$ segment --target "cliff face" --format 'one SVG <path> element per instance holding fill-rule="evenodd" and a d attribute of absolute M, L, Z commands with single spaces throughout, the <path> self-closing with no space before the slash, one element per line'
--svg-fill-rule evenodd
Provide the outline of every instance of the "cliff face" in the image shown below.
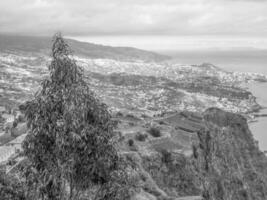
<path fill-rule="evenodd" d="M 249 129 L 245 118 L 239 115 L 225 112 L 216 108 L 211 108 L 204 112 L 205 128 L 199 131 L 198 134 L 199 141 L 193 145 L 193 158 L 195 162 L 196 169 L 201 180 L 204 199 L 211 200 L 263 200 L 267 199 L 267 160 L 265 155 L 261 152 L 255 144 L 253 137 Z"/>
<path fill-rule="evenodd" d="M 142 166 L 146 172 L 150 175 L 151 179 L 166 195 L 173 198 L 193 196 L 192 199 L 202 196 L 204 200 L 267 200 L 267 158 L 258 148 L 248 127 L 246 119 L 240 115 L 226 112 L 216 108 L 210 108 L 203 113 L 203 123 L 204 127 L 197 131 L 197 140 L 194 140 L 192 147 L 192 156 L 186 156 L 182 154 L 178 154 L 173 151 L 162 151 L 149 156 L 142 156 Z M 155 190 L 144 190 L 155 195 Z"/>

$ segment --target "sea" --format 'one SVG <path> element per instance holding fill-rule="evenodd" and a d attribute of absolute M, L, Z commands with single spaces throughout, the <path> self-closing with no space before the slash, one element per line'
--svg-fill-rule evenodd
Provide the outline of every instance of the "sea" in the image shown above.
<path fill-rule="evenodd" d="M 172 56 L 178 63 L 185 64 L 192 64 L 211 63 L 223 69 L 228 71 L 249 72 L 258 73 L 267 75 L 267 50 L 253 50 L 223 50 L 183 51 L 165 51 L 160 53 Z M 267 151 L 267 117 L 259 117 L 253 122 L 249 123 L 250 129 L 255 139 L 259 142 L 259 146 L 262 151 Z M 259 114 L 267 114 L 267 83 L 252 82 L 244 86 L 250 91 L 257 97 L 257 101 L 261 106 L 266 108 L 262 109 Z"/>

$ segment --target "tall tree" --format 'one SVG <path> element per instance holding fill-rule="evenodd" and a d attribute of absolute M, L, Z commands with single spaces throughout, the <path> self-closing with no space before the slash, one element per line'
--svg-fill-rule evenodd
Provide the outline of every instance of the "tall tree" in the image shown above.
<path fill-rule="evenodd" d="M 25 155 L 31 163 L 31 168 L 37 172 L 41 185 L 40 192 L 44 199 L 74 199 L 79 192 L 85 190 L 92 184 L 100 184 L 104 185 L 110 181 L 112 174 L 118 167 L 118 156 L 113 139 L 113 132 L 114 126 L 106 105 L 100 102 L 93 92 L 89 88 L 83 78 L 83 71 L 76 63 L 71 54 L 71 50 L 60 34 L 56 34 L 53 39 L 52 54 L 52 61 L 48 67 L 50 76 L 41 82 L 41 90 L 36 93 L 35 98 L 31 101 L 27 102 L 25 114 L 30 131 L 23 144 Z"/>

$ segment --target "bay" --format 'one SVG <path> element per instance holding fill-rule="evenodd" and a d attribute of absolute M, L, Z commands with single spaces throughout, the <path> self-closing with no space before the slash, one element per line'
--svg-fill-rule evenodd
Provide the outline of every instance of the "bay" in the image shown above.
<path fill-rule="evenodd" d="M 183 64 L 195 64 L 210 63 L 227 71 L 250 72 L 254 73 L 258 73 L 267 75 L 267 50 L 256 50 L 228 50 L 223 51 L 219 50 L 187 51 L 169 51 L 159 52 L 161 53 L 172 56 L 174 60 L 178 63 Z M 255 122 L 249 124 L 250 129 L 255 139 L 259 142 L 259 146 L 262 151 L 267 151 L 267 117 L 258 117 Z M 267 83 L 262 83 L 254 82 L 247 85 L 246 86 L 250 92 L 251 91 L 256 98 L 258 103 L 263 107 L 267 107 Z M 262 109 L 259 114 L 267 114 L 267 109 Z"/>

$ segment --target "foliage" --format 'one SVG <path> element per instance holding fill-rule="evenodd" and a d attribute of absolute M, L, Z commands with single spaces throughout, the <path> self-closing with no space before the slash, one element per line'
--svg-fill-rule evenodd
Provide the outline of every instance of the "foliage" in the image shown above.
<path fill-rule="evenodd" d="M 134 176 L 134 166 L 124 157 L 120 157 L 119 162 L 119 166 L 117 170 L 112 172 L 110 181 L 102 185 L 96 196 L 96 200 L 126 200 L 131 199 L 131 197 L 135 191 L 136 188 L 138 188 L 138 184 L 139 176 Z"/>
<path fill-rule="evenodd" d="M 164 121 L 160 120 L 158 123 L 161 125 L 165 125 L 167 123 Z"/>
<path fill-rule="evenodd" d="M 161 133 L 159 129 L 155 127 L 151 127 L 148 131 L 153 137 L 160 137 L 161 135 Z"/>
<path fill-rule="evenodd" d="M 166 164 L 171 164 L 173 160 L 172 157 L 171 152 L 167 151 L 169 150 L 163 149 L 161 150 L 162 158 L 162 162 Z"/>
<path fill-rule="evenodd" d="M 9 175 L 4 172 L 4 170 L 0 170 L 0 194 L 1 200 L 26 200 L 26 198 L 24 194 L 24 189 L 23 185 L 16 176 Z"/>
<path fill-rule="evenodd" d="M 134 140 L 133 139 L 129 139 L 128 142 L 128 144 L 130 147 L 134 145 Z"/>
<path fill-rule="evenodd" d="M 119 111 L 119 112 L 116 113 L 116 116 L 119 117 L 123 117 L 123 113 Z"/>
<path fill-rule="evenodd" d="M 149 135 L 138 132 L 135 137 L 136 140 L 141 141 L 145 141 L 148 136 Z"/>
<path fill-rule="evenodd" d="M 42 190 L 44 198 L 49 199 L 62 199 L 64 194 L 68 193 L 69 199 L 73 199 L 76 194 L 80 191 L 86 190 L 91 184 L 103 184 L 108 183 L 111 178 L 111 172 L 116 170 L 118 166 L 118 157 L 113 138 L 113 131 L 114 125 L 112 121 L 106 105 L 100 102 L 83 79 L 82 70 L 71 57 L 71 51 L 69 47 L 62 38 L 60 34 L 55 34 L 52 50 L 52 60 L 49 66 L 50 76 L 41 83 L 42 88 L 36 94 L 34 99 L 26 103 L 25 114 L 30 132 L 27 136 L 23 144 L 25 154 L 31 162 L 31 166 L 37 173 L 39 177 L 38 180 L 43 186 Z"/>

